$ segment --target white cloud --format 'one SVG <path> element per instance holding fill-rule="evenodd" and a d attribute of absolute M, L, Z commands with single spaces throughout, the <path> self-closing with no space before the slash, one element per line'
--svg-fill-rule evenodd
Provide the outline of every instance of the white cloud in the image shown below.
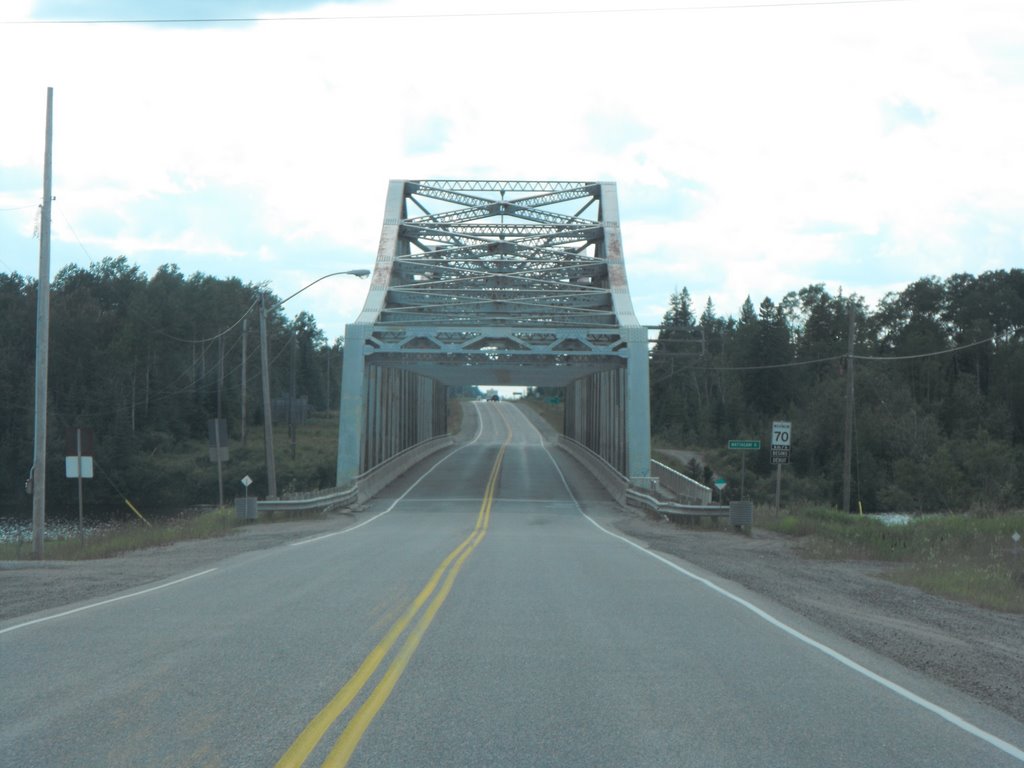
<path fill-rule="evenodd" d="M 1013 5 L 933 2 L 745 9 L 527 16 L 373 19 L 193 28 L 146 26 L 0 26 L 0 67 L 19 76 L 3 78 L 0 93 L 8 118 L 0 122 L 0 201 L 33 194 L 23 178 L 40 179 L 45 86 L 55 86 L 55 176 L 57 197 L 84 243 L 125 253 L 206 254 L 201 267 L 212 274 L 235 275 L 244 256 L 281 296 L 298 288 L 299 275 L 279 271 L 304 258 L 303 277 L 366 264 L 376 251 L 387 181 L 391 178 L 470 177 L 611 179 L 619 183 L 620 207 L 638 217 L 624 222 L 627 268 L 638 310 L 645 322 L 657 322 L 673 287 L 698 286 L 726 312 L 736 312 L 744 296 L 779 295 L 817 281 L 866 293 L 926 274 L 1020 265 L 1024 172 L 1024 21 Z M 301 15 L 424 15 L 422 3 L 325 4 Z M 602 6 L 563 1 L 506 7 L 515 15 L 530 8 L 592 10 Z M 310 291 L 329 313 L 339 311 L 324 295 L 358 296 L 357 286 Z M 479 3 L 433 3 L 429 13 L 482 13 Z"/>

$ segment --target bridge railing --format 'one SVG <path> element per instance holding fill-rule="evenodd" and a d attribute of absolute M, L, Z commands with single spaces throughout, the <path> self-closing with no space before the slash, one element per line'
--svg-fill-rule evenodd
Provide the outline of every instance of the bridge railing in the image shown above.
<path fill-rule="evenodd" d="M 623 475 L 614 467 L 602 457 L 581 443 L 561 433 L 558 437 L 558 445 L 564 449 L 580 462 L 601 484 L 618 503 L 625 504 L 628 490 L 630 485 L 629 478 Z"/>
<path fill-rule="evenodd" d="M 579 442 L 564 435 L 558 435 L 558 444 L 580 462 L 602 485 L 616 501 L 622 504 L 675 520 L 698 521 L 702 518 L 729 518 L 730 523 L 738 522 L 730 506 L 712 506 L 710 489 L 660 463 L 652 462 L 652 478 L 626 478 L 600 456 Z M 655 463 L 664 469 L 671 483 L 677 483 L 691 496 L 699 499 L 698 503 L 680 503 L 659 498 L 657 489 L 661 478 L 653 473 Z M 677 478 L 682 478 L 691 484 L 684 483 Z M 738 521 L 748 525 L 749 521 Z"/>
<path fill-rule="evenodd" d="M 709 505 L 712 500 L 712 489 L 662 463 L 651 459 L 651 474 L 657 478 L 659 486 L 672 492 L 682 503 L 698 505 Z"/>
<path fill-rule="evenodd" d="M 418 462 L 435 452 L 450 446 L 455 442 L 451 433 L 422 441 L 402 451 L 357 477 L 356 486 L 358 493 L 358 503 L 362 503 L 374 496 L 387 485 Z"/>
<path fill-rule="evenodd" d="M 375 495 L 388 484 L 425 457 L 454 443 L 454 437 L 449 434 L 423 441 L 401 452 L 357 477 L 354 482 L 345 487 L 289 494 L 279 499 L 269 499 L 256 502 L 257 515 L 278 512 L 305 512 L 324 511 L 343 506 L 352 506 L 364 502 Z"/>

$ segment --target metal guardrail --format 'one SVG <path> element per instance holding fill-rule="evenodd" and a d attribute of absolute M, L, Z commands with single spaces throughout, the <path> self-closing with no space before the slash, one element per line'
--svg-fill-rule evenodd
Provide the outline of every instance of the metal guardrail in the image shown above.
<path fill-rule="evenodd" d="M 627 505 L 641 508 L 677 521 L 698 522 L 704 517 L 728 519 L 728 524 L 733 526 L 738 530 L 745 526 L 749 531 L 753 526 L 753 504 L 749 500 L 733 501 L 726 506 L 688 505 L 662 501 L 654 497 L 631 488 L 626 495 Z"/>
<path fill-rule="evenodd" d="M 354 483 L 345 487 L 288 494 L 283 498 L 256 501 L 257 515 L 279 512 L 305 512 L 324 511 L 341 506 L 352 506 L 370 499 L 391 482 L 423 458 L 454 443 L 454 438 L 449 434 L 424 441 L 405 450 L 357 477 Z"/>
<path fill-rule="evenodd" d="M 260 500 L 256 502 L 256 511 L 258 515 L 280 512 L 301 512 L 324 511 L 341 506 L 349 506 L 356 503 L 358 499 L 358 490 L 355 484 L 348 487 L 290 494 L 285 498 Z"/>
<path fill-rule="evenodd" d="M 626 501 L 627 505 L 665 516 L 671 519 L 698 520 L 703 517 L 710 517 L 714 518 L 731 516 L 729 506 L 689 505 L 663 501 L 641 491 L 631 489 L 626 492 Z"/>

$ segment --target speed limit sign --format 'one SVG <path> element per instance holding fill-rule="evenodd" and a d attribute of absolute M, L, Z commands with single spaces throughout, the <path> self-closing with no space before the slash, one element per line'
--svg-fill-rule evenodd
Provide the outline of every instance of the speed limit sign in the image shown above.
<path fill-rule="evenodd" d="M 771 463 L 776 464 L 780 464 L 789 463 L 791 450 L 792 424 L 788 421 L 776 421 L 772 423 L 771 448 Z"/>

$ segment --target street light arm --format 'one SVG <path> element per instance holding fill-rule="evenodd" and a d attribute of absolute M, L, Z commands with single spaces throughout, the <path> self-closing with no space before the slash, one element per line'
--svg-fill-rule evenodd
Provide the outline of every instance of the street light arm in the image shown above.
<path fill-rule="evenodd" d="M 370 271 L 366 269 L 356 269 L 352 270 L 342 271 L 325 274 L 292 294 L 286 298 L 266 308 L 264 311 L 269 312 L 281 306 L 285 303 L 314 285 L 327 278 L 340 275 L 350 275 L 358 277 L 362 279 L 370 275 Z"/>

